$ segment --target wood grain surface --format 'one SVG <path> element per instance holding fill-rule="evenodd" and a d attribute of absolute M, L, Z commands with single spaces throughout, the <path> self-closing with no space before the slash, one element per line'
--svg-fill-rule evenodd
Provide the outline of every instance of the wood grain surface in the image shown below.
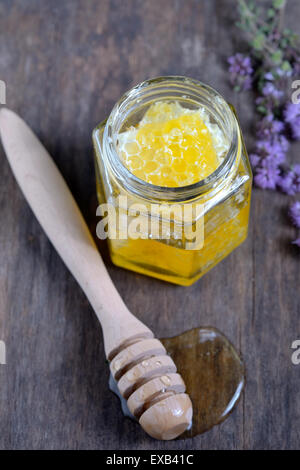
<path fill-rule="evenodd" d="M 184 441 L 160 442 L 147 437 L 140 427 L 122 416 L 118 400 L 108 389 L 108 368 L 105 362 L 101 329 L 85 297 L 54 251 L 31 212 L 17 186 L 1 148 L 0 153 L 0 211 L 0 339 L 6 341 L 7 365 L 0 365 L 0 449 L 294 449 L 300 447 L 300 367 L 291 363 L 291 343 L 300 337 L 300 252 L 288 242 L 296 236 L 285 214 L 290 198 L 278 193 L 254 190 L 249 236 L 246 242 L 192 287 L 178 287 L 114 267 L 110 262 L 104 241 L 99 247 L 114 281 L 130 310 L 161 337 L 171 336 L 200 325 L 211 325 L 223 331 L 241 352 L 247 367 L 247 386 L 237 409 L 225 422 L 205 434 Z M 96 199 L 91 138 L 92 128 L 107 116 L 115 101 L 130 87 L 147 78 L 164 74 L 178 74 L 194 77 L 212 85 L 236 106 L 249 149 L 253 141 L 254 109 L 252 94 L 236 96 L 228 82 L 226 59 L 232 52 L 243 48 L 243 43 L 235 29 L 236 1 L 232 0 L 45 0 L 1 0 L 0 5 L 0 77 L 7 85 L 7 106 L 19 113 L 40 137 L 61 170 L 94 234 L 96 221 Z M 298 0 L 288 0 L 287 23 L 299 30 L 300 5 Z M 299 146 L 293 146 L 290 156 L 299 160 Z"/>

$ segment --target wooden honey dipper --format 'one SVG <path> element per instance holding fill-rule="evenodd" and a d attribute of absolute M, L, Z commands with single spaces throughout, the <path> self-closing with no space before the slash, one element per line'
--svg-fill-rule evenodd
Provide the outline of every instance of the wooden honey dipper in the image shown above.
<path fill-rule="evenodd" d="M 152 331 L 130 313 L 113 284 L 81 213 L 70 191 L 50 156 L 37 138 L 21 118 L 7 108 L 1 108 L 0 113 L 0 132 L 4 148 L 15 177 L 35 215 L 55 248 L 87 296 L 102 326 L 103 331 L 105 352 L 110 364 L 110 370 L 117 383 L 120 393 L 127 401 L 128 408 L 137 419 L 144 430 L 151 436 L 157 439 L 168 440 L 176 438 L 190 426 L 192 418 L 192 403 L 185 391 L 185 385 L 180 375 L 176 373 L 176 366 L 160 341 L 153 338 Z"/>

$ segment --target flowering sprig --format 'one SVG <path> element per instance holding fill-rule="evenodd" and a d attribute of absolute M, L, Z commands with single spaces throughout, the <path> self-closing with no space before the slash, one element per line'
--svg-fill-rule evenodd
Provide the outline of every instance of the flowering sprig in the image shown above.
<path fill-rule="evenodd" d="M 300 229 L 300 201 L 296 201 L 290 206 L 289 211 L 289 215 L 294 226 L 298 229 Z M 300 247 L 300 233 L 299 236 L 293 243 L 296 245 Z"/>
<path fill-rule="evenodd" d="M 234 86 L 235 91 L 246 90 L 251 89 L 252 85 L 252 78 L 253 70 L 250 57 L 245 56 L 242 54 L 238 53 L 233 56 L 228 58 L 228 62 L 230 65 L 229 69 L 231 80 L 231 82 Z"/>
<path fill-rule="evenodd" d="M 265 189 L 276 189 L 293 196 L 300 193 L 300 164 L 288 165 L 287 154 L 292 140 L 300 140 L 300 104 L 292 103 L 288 92 L 291 88 L 291 83 L 295 76 L 300 78 L 300 54 L 298 46 L 299 37 L 292 31 L 284 27 L 284 14 L 287 0 L 276 0 L 263 2 L 238 0 L 240 20 L 236 25 L 244 31 L 250 50 L 249 54 L 238 53 L 228 58 L 230 80 L 237 92 L 253 89 L 256 94 L 255 104 L 257 113 L 259 117 L 256 128 L 256 144 L 253 152 L 249 155 L 254 174 L 254 182 L 256 186 Z M 295 220 L 295 208 L 290 210 L 291 220 Z M 300 246 L 299 237 L 294 243 Z"/>

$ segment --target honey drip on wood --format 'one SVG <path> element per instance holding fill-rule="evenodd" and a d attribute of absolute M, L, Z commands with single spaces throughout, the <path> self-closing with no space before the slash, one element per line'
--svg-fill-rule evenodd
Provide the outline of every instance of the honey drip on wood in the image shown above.
<path fill-rule="evenodd" d="M 209 327 L 201 327 L 187 331 L 176 337 L 161 339 L 166 349 L 174 361 L 186 385 L 186 389 L 193 403 L 193 419 L 191 428 L 181 435 L 179 439 L 195 436 L 205 432 L 225 420 L 235 407 L 241 395 L 245 382 L 245 371 L 243 363 L 236 350 L 227 338 L 217 329 Z"/>
<path fill-rule="evenodd" d="M 229 340 L 217 329 L 210 327 L 200 327 L 185 332 L 175 337 L 160 339 L 177 366 L 177 370 L 181 375 L 186 385 L 186 391 L 189 395 L 193 404 L 193 420 L 189 429 L 180 435 L 178 439 L 190 438 L 207 431 L 227 418 L 239 401 L 245 382 L 245 371 L 243 363 L 236 350 Z M 135 419 L 128 410 L 126 402 L 120 395 L 115 381 L 111 375 L 109 384 L 110 388 L 121 400 L 123 413 L 127 416 Z"/>

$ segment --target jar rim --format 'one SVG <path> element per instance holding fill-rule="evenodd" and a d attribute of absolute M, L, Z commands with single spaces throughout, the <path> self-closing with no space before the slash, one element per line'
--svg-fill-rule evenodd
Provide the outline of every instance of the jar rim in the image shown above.
<path fill-rule="evenodd" d="M 221 179 L 226 178 L 231 171 L 238 154 L 239 132 L 238 124 L 235 116 L 227 101 L 213 88 L 200 81 L 188 77 L 173 75 L 175 76 L 162 76 L 146 80 L 125 92 L 113 108 L 106 122 L 103 137 L 103 149 L 107 156 L 111 171 L 119 183 L 132 193 L 145 199 L 170 201 L 177 202 L 195 198 L 216 187 Z M 218 108 L 219 115 L 226 119 L 227 129 L 226 129 L 230 144 L 229 149 L 217 169 L 205 178 L 190 185 L 174 187 L 169 187 L 154 185 L 139 178 L 130 171 L 123 163 L 118 153 L 115 137 L 130 112 L 141 103 L 143 99 L 148 99 L 155 94 L 159 93 L 166 98 L 168 94 L 167 90 L 174 93 L 177 88 L 177 93 L 183 93 L 181 98 L 187 98 L 188 94 L 193 97 L 193 101 L 201 105 L 200 98 L 213 99 L 214 108 Z"/>

